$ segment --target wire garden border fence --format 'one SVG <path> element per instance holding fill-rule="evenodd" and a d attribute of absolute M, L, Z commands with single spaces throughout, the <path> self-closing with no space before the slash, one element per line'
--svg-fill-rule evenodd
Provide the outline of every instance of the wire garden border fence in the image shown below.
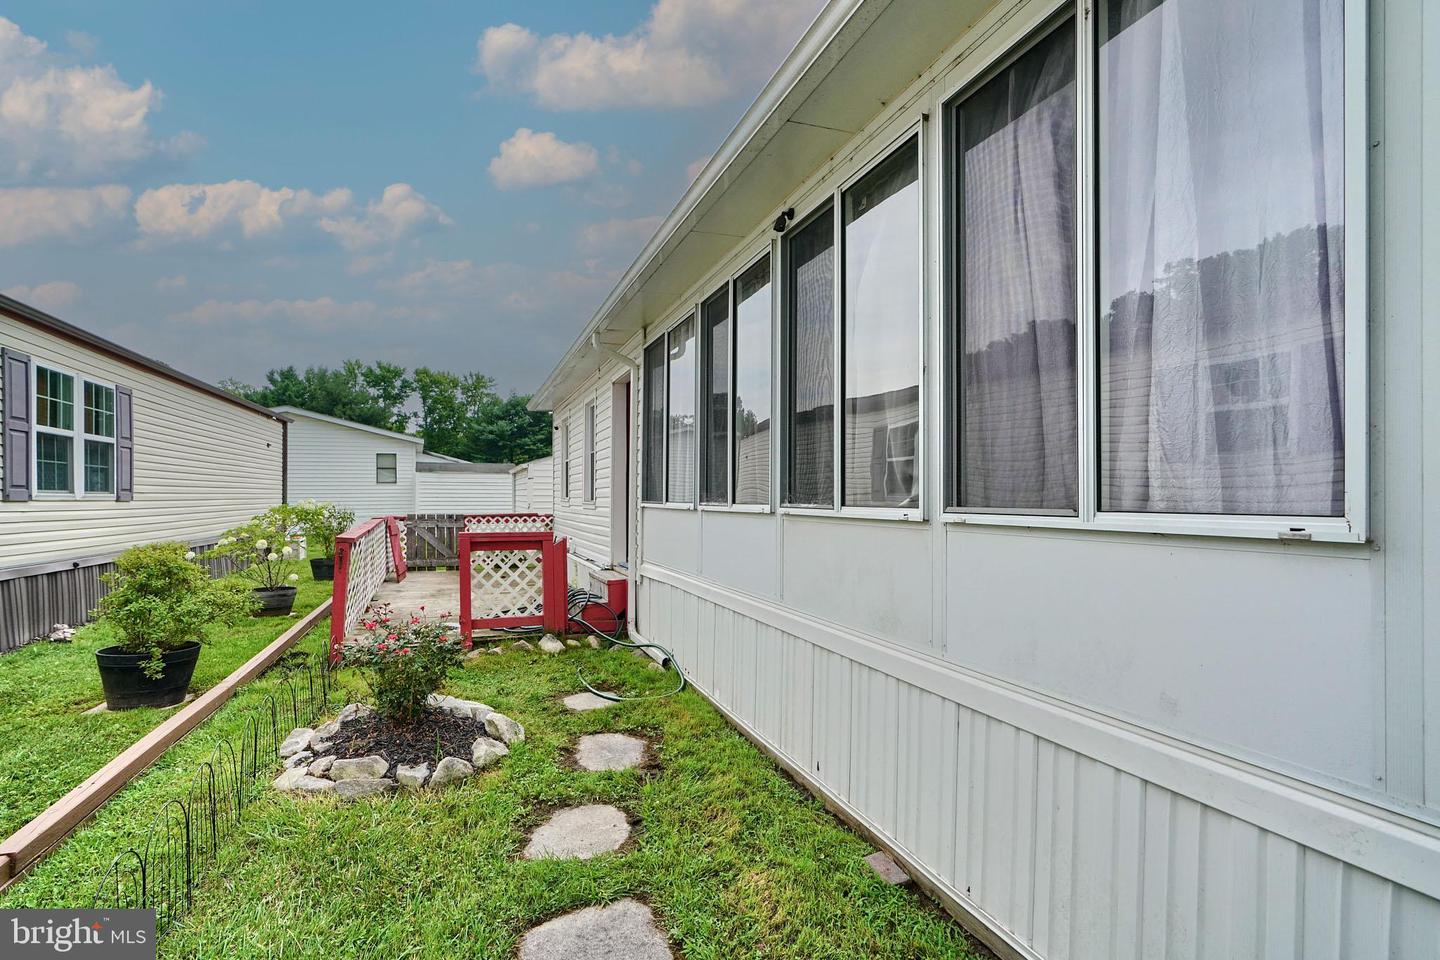
<path fill-rule="evenodd" d="M 220 740 L 195 771 L 183 796 L 168 799 L 139 839 L 114 856 L 94 891 L 92 909 L 155 908 L 158 934 L 183 916 L 191 908 L 195 889 L 208 868 L 217 862 L 223 843 L 244 818 L 245 812 L 254 803 L 256 779 L 272 774 L 279 762 L 278 748 L 292 728 L 309 725 L 327 712 L 333 687 L 328 659 L 321 653 L 283 659 L 270 669 L 286 674 L 247 713 L 238 736 Z"/>

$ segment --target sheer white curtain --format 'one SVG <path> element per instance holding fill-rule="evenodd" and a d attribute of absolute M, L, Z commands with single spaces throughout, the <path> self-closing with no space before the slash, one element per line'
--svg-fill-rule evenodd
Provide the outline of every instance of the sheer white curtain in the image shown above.
<path fill-rule="evenodd" d="M 1342 1 L 1336 0 L 1113 0 L 1102 4 L 1099 26 L 1101 405 L 1101 506 L 1105 510 L 1335 516 L 1343 511 L 1343 298 Z"/>
<path fill-rule="evenodd" d="M 960 285 L 962 357 L 960 374 L 961 434 L 959 505 L 969 509 L 1075 511 L 1077 500 L 1075 181 L 1075 38 L 1073 21 L 1058 28 L 955 108 L 963 155 L 959 176 L 962 204 Z"/>

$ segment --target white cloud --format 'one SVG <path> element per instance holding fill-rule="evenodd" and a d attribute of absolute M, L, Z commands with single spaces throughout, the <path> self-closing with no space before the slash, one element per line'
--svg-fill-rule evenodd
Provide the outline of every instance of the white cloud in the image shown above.
<path fill-rule="evenodd" d="M 290 188 L 270 189 L 250 180 L 233 180 L 223 183 L 201 184 L 173 184 L 145 191 L 135 202 L 135 216 L 142 237 L 152 239 L 185 240 L 205 239 L 219 232 L 237 231 L 246 239 L 277 232 L 291 220 L 342 211 L 352 203 L 350 191 L 342 188 L 320 195 Z"/>
<path fill-rule="evenodd" d="M 639 250 L 654 233 L 662 221 L 662 217 L 653 216 L 630 219 L 615 219 L 583 225 L 577 234 L 577 245 L 582 252 L 591 255 L 607 254 L 607 259 L 624 258 Z"/>
<path fill-rule="evenodd" d="M 1 291 L 5 295 L 51 313 L 59 312 L 79 299 L 81 292 L 79 285 L 69 281 L 52 281 L 31 286 L 21 285 L 14 286 Z"/>
<path fill-rule="evenodd" d="M 127 212 L 130 196 L 129 188 L 119 185 L 106 185 L 88 188 L 58 188 L 44 187 L 0 189 L 0 248 L 54 239 L 73 240 L 107 223 L 118 220 Z"/>
<path fill-rule="evenodd" d="M 0 175 L 14 179 L 67 180 L 114 174 L 117 168 L 127 167 L 156 154 L 190 152 L 200 141 L 191 133 L 166 141 L 156 140 L 149 126 L 150 116 L 163 97 L 148 80 L 134 87 L 121 79 L 112 65 L 75 66 L 49 51 L 43 42 L 27 35 L 12 21 L 0 16 Z M 80 39 L 77 49 L 82 55 L 93 54 Z"/>
<path fill-rule="evenodd" d="M 497 88 L 524 91 L 548 109 L 577 110 L 635 106 L 678 107 L 714 102 L 753 84 L 756 77 L 768 77 L 814 17 L 822 0 L 657 0 L 646 19 L 628 34 L 597 37 L 585 33 L 538 35 L 513 22 L 489 28 L 479 37 L 474 69 Z"/>
<path fill-rule="evenodd" d="M 272 189 L 250 180 L 234 180 L 222 183 L 202 184 L 173 184 L 145 191 L 135 202 L 135 215 L 142 241 L 192 241 L 240 237 L 248 240 L 274 234 L 296 224 L 309 224 L 333 237 L 348 250 L 361 251 L 396 241 L 427 224 L 450 224 L 451 218 L 407 183 L 395 183 L 385 188 L 381 197 L 357 211 L 351 190 L 339 187 L 322 194 L 287 187 Z M 357 259 L 362 271 L 384 261 L 371 257 Z"/>
<path fill-rule="evenodd" d="M 171 276 L 158 278 L 154 283 L 154 288 L 159 291 L 168 291 L 182 289 L 188 286 L 188 279 L 186 275 L 182 274 Z"/>
<path fill-rule="evenodd" d="M 573 309 L 590 306 L 613 285 L 617 274 L 597 261 L 582 262 L 581 269 L 548 270 L 512 263 L 476 264 L 467 259 L 429 262 L 397 280 L 384 282 L 380 286 L 414 299 L 434 303 L 463 303 L 467 309 L 475 300 L 483 300 L 489 308 L 511 313 L 532 313 L 553 309 Z"/>
<path fill-rule="evenodd" d="M 435 312 L 425 308 L 384 306 L 368 300 L 354 301 L 337 301 L 329 296 L 314 299 L 221 301 L 214 299 L 207 300 L 187 310 L 172 314 L 169 319 L 180 324 L 198 327 L 254 327 L 291 326 L 312 332 L 328 332 L 357 327 L 373 328 L 386 323 L 432 319 Z"/>
<path fill-rule="evenodd" d="M 369 203 L 362 215 L 356 216 L 322 218 L 319 222 L 321 229 L 335 236 L 348 250 L 360 250 L 387 242 L 394 242 L 414 230 L 427 225 L 450 225 L 453 221 L 440 209 L 407 183 L 395 183 L 386 187 L 380 199 Z"/>
<path fill-rule="evenodd" d="M 504 189 L 554 185 L 583 179 L 597 171 L 599 157 L 594 147 L 585 142 L 567 143 L 550 132 L 537 132 L 523 127 L 501 145 L 499 154 L 489 162 L 489 173 L 498 187 Z"/>

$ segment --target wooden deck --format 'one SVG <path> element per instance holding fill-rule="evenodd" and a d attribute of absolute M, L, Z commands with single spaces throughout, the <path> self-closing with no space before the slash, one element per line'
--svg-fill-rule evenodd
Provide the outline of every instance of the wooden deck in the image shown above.
<path fill-rule="evenodd" d="M 400 582 L 384 582 L 377 591 L 373 604 L 388 603 L 397 616 L 421 615 L 428 618 L 442 617 L 451 622 L 458 620 L 460 607 L 459 592 L 459 574 L 455 571 L 412 571 Z"/>

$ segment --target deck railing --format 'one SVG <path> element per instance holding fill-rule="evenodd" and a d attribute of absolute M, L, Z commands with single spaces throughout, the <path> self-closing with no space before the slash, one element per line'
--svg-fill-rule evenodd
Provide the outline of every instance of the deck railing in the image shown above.
<path fill-rule="evenodd" d="M 553 515 L 532 513 L 492 513 L 486 514 L 436 513 L 432 514 L 412 514 L 404 518 L 404 540 L 407 562 L 411 570 L 434 570 L 457 569 L 459 564 L 459 534 L 466 532 L 495 532 L 499 531 L 546 532 L 554 529 Z"/>
<path fill-rule="evenodd" d="M 358 524 L 336 538 L 330 647 L 331 663 L 338 661 L 343 643 L 357 625 L 381 585 L 392 575 L 398 580 L 404 579 L 407 569 L 402 542 L 403 517 L 375 517 Z"/>

